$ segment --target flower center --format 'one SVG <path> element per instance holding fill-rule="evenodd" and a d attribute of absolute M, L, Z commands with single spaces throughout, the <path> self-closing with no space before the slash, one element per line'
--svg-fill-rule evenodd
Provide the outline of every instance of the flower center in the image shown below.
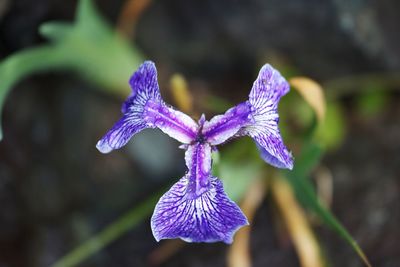
<path fill-rule="evenodd" d="M 200 144 L 204 144 L 206 141 L 206 139 L 202 133 L 198 133 L 196 137 L 195 142 L 196 142 Z"/>

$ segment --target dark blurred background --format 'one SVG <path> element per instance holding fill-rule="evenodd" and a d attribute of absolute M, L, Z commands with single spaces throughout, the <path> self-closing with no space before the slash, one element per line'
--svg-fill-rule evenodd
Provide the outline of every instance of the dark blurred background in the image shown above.
<path fill-rule="evenodd" d="M 120 100 L 94 90 L 92 85 L 68 71 L 36 74 L 18 83 L 7 98 L 3 115 L 4 139 L 0 144 L 0 267 L 27 266 L 48 266 L 84 240 L 100 230 L 149 194 L 182 176 L 185 170 L 183 155 L 175 142 L 157 132 L 145 131 L 124 149 L 109 155 L 102 155 L 95 148 L 96 142 L 119 116 Z M 271 62 L 300 74 L 308 76 L 324 84 L 334 84 L 338 79 L 373 73 L 400 73 L 400 2 L 395 0 L 376 1 L 314 0 L 186 1 L 152 1 L 142 13 L 131 38 L 148 58 L 157 63 L 161 88 L 168 87 L 167 79 L 172 73 L 180 72 L 187 78 L 197 106 L 202 95 L 211 93 L 234 103 L 245 99 L 260 66 L 266 62 Z M 352 88 L 340 98 L 345 113 L 347 133 L 343 143 L 324 158 L 323 163 L 332 172 L 334 187 L 332 210 L 363 248 L 374 266 L 400 267 L 400 108 L 399 81 L 387 85 L 388 99 L 382 109 L 370 116 L 362 116 L 357 108 L 357 92 L 363 88 Z M 0 0 L 0 58 L 44 42 L 38 33 L 39 24 L 51 20 L 73 20 L 77 2 L 60 0 Z M 257 212 L 251 237 L 251 252 L 254 266 L 299 266 L 293 246 L 280 240 L 276 233 L 269 196 Z M 79 266 L 149 266 L 149 256 L 157 247 L 147 221 L 131 231 Z M 227 246 L 223 244 L 188 244 L 160 265 L 165 266 L 226 266 L 225 261 Z M 325 227 L 319 226 L 316 231 L 333 266 L 363 266 L 349 246 Z M 118 20 L 125 1 L 98 0 L 96 4 L 104 16 L 114 25 Z"/>

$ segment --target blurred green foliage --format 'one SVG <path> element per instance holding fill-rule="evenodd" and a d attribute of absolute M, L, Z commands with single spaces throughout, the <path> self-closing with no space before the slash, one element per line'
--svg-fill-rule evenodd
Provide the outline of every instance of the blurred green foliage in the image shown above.
<path fill-rule="evenodd" d="M 50 43 L 34 48 L 24 50 L 8 57 L 1 61 L 0 66 L 0 118 L 4 102 L 10 90 L 18 81 L 31 74 L 43 71 L 64 70 L 71 70 L 81 75 L 89 81 L 98 85 L 98 90 L 106 90 L 111 93 L 123 96 L 128 95 L 129 89 L 126 81 L 143 60 L 143 56 L 138 49 L 117 35 L 98 13 L 94 7 L 91 0 L 80 0 L 77 11 L 76 22 L 72 24 L 55 22 L 47 23 L 40 27 L 40 33 L 51 42 Z M 2 139 L 1 120 L 0 122 L 0 140 Z"/>
<path fill-rule="evenodd" d="M 369 266 L 369 263 L 363 251 L 345 228 L 330 211 L 330 210 L 321 203 L 314 189 L 310 176 L 313 169 L 318 165 L 323 153 L 321 146 L 313 142 L 308 142 L 304 144 L 301 152 L 298 156 L 294 169 L 291 171 L 284 171 L 285 175 L 295 192 L 298 199 L 303 205 L 306 208 L 315 214 L 324 224 L 328 226 L 346 241 L 350 244 L 367 266 Z"/>
<path fill-rule="evenodd" d="M 115 240 L 140 223 L 146 218 L 150 216 L 153 209 L 162 193 L 159 192 L 150 197 L 143 202 L 139 204 L 98 233 L 86 241 L 75 248 L 51 266 L 54 267 L 71 267 L 77 265 L 102 249 L 110 243 Z M 165 188 L 162 192 L 166 190 Z"/>
<path fill-rule="evenodd" d="M 363 93 L 357 99 L 357 107 L 361 115 L 367 118 L 375 115 L 382 111 L 387 103 L 389 102 L 389 96 L 387 92 L 379 84 L 375 84 L 371 83 L 367 88 L 366 87 Z"/>
<path fill-rule="evenodd" d="M 325 119 L 317 128 L 315 133 L 319 143 L 327 149 L 334 149 L 339 147 L 344 139 L 346 133 L 346 129 L 344 113 L 342 109 L 341 105 L 332 101 L 327 103 Z"/>
<path fill-rule="evenodd" d="M 241 138 L 222 150 L 223 160 L 217 161 L 213 160 L 213 172 L 215 176 L 220 178 L 223 182 L 225 191 L 230 198 L 235 201 L 240 201 L 243 196 L 250 185 L 256 178 L 261 176 L 265 167 L 265 163 L 261 159 L 258 154 L 259 153 L 253 141 L 249 138 Z M 217 154 L 220 152 L 215 152 L 213 154 Z"/>

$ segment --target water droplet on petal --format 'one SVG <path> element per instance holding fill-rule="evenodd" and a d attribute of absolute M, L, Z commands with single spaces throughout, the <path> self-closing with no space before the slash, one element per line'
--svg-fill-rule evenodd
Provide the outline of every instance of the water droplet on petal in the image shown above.
<path fill-rule="evenodd" d="M 200 181 L 200 185 L 203 187 L 210 185 L 209 184 L 209 180 L 208 179 L 206 180 L 204 179 Z"/>

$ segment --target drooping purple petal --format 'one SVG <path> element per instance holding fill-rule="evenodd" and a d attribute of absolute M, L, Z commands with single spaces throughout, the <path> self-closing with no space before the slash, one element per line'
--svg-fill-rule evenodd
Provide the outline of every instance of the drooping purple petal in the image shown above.
<path fill-rule="evenodd" d="M 199 196 L 195 198 L 188 197 L 188 188 L 190 185 L 190 177 L 187 175 L 174 184 L 167 193 L 163 195 L 157 204 L 151 220 L 151 226 L 153 234 L 156 240 L 180 238 L 185 241 L 190 242 L 213 242 L 222 241 L 229 244 L 232 243 L 234 233 L 241 227 L 248 224 L 247 219 L 236 204 L 228 198 L 223 189 L 222 182 L 215 177 L 209 176 L 209 184 L 206 190 Z"/>
<path fill-rule="evenodd" d="M 249 95 L 249 102 L 251 106 L 251 114 L 254 120 L 254 123 L 241 129 L 239 134 L 246 134 L 252 137 L 260 148 L 262 158 L 267 162 L 275 167 L 293 169 L 293 157 L 284 144 L 278 127 L 279 118 L 278 111 L 278 104 L 281 97 L 289 91 L 289 85 L 286 80 L 282 77 L 280 73 L 268 64 L 267 64 L 262 67 Z"/>
<path fill-rule="evenodd" d="M 121 120 L 115 124 L 113 128 L 98 142 L 96 146 L 103 154 L 119 148 L 126 144 L 133 135 L 146 128 L 158 128 L 170 136 L 183 143 L 190 143 L 194 138 L 197 132 L 198 125 L 188 116 L 167 106 L 163 101 L 161 97 L 157 80 L 157 73 L 156 68 L 153 62 L 145 61 L 132 76 L 129 82 L 132 89 L 132 93 L 125 102 L 122 107 L 123 116 Z"/>
<path fill-rule="evenodd" d="M 244 102 L 228 110 L 225 114 L 221 115 L 214 116 L 210 121 L 205 121 L 202 129 L 202 133 L 205 139 L 212 145 L 217 145 L 222 143 L 231 138 L 242 128 L 248 125 L 253 121 L 251 113 L 251 106 L 248 102 Z"/>
<path fill-rule="evenodd" d="M 290 151 L 287 150 L 282 141 L 282 140 L 277 139 L 281 137 L 267 136 L 262 137 L 258 136 L 255 137 L 257 148 L 259 149 L 261 158 L 266 162 L 277 168 L 282 168 L 293 169 L 293 157 Z M 265 142 L 262 146 L 260 142 Z M 264 148 L 268 146 L 268 149 Z"/>
<path fill-rule="evenodd" d="M 222 182 L 211 174 L 211 146 L 206 143 L 196 143 L 189 146 L 185 154 L 185 160 L 189 170 L 184 177 L 174 185 L 171 188 L 158 202 L 151 220 L 151 225 L 153 233 L 157 241 L 164 239 L 180 238 L 189 242 L 211 242 L 222 241 L 226 243 L 231 243 L 234 233 L 242 226 L 248 224 L 246 218 L 243 214 L 238 206 L 228 198 L 223 189 Z"/>

